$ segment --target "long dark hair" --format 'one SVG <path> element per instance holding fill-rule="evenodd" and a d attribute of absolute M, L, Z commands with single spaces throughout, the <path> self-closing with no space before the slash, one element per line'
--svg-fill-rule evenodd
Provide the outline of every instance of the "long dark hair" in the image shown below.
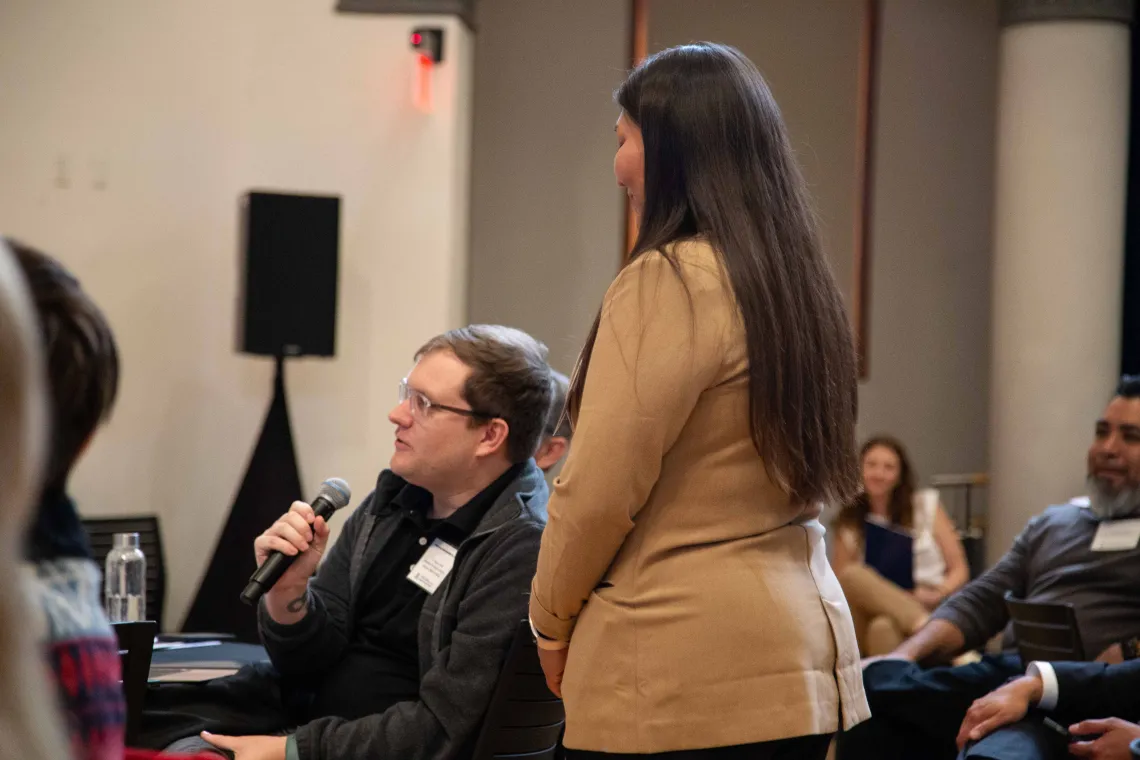
<path fill-rule="evenodd" d="M 854 429 L 857 409 L 856 365 L 852 334 L 841 296 L 822 251 L 817 222 L 778 107 L 764 79 L 752 63 L 736 49 L 706 42 L 667 49 L 643 61 L 617 90 L 615 98 L 629 119 L 640 127 L 644 144 L 645 195 L 638 237 L 629 260 L 657 250 L 678 270 L 670 243 L 701 236 L 715 248 L 742 315 L 747 340 L 751 436 L 771 478 L 797 502 L 843 503 L 857 488 Z M 580 356 L 568 398 L 567 414 L 576 419 L 600 319 L 598 315 Z"/>
<path fill-rule="evenodd" d="M 890 496 L 888 503 L 888 517 L 891 523 L 908 528 L 913 527 L 915 480 L 914 470 L 906 450 L 902 443 L 896 438 L 885 435 L 878 435 L 867 440 L 860 449 L 859 456 L 860 467 L 869 452 L 873 449 L 879 447 L 891 450 L 899 460 L 899 479 Z M 868 495 L 863 491 L 846 504 L 837 517 L 837 523 L 854 529 L 862 534 L 864 521 L 870 512 L 870 504 Z"/>

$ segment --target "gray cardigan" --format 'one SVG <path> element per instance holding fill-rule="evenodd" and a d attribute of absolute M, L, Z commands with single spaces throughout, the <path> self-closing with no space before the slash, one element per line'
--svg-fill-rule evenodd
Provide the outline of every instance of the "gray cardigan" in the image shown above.
<path fill-rule="evenodd" d="M 489 509 L 474 532 L 459 546 L 455 564 L 444 584 L 425 601 L 419 621 L 420 699 L 397 704 L 382 713 L 350 721 L 334 717 L 318 718 L 298 728 L 290 742 L 302 760 L 350 760 L 370 758 L 398 758 L 402 760 L 452 760 L 470 749 L 494 689 L 506 653 L 518 624 L 526 617 L 530 582 L 534 575 L 541 536 L 546 519 L 547 484 L 532 460 Z M 376 488 L 350 517 L 310 585 L 308 614 L 294 626 L 281 626 L 270 619 L 263 603 L 259 611 L 262 639 L 276 668 L 285 675 L 316 677 L 339 659 L 351 638 L 354 611 L 368 567 L 401 518 L 399 512 L 389 508 L 391 499 L 406 482 L 387 470 L 381 474 Z"/>
<path fill-rule="evenodd" d="M 1093 552 L 1090 546 L 1100 522 L 1089 509 L 1069 504 L 1050 507 L 1042 514 L 1033 518 L 1015 540 L 1011 548 L 996 565 L 950 597 L 931 617 L 949 621 L 963 632 L 967 649 L 981 647 L 991 637 L 1006 628 L 1002 643 L 1004 649 L 1011 651 L 1016 647 L 1004 601 L 1005 592 L 1012 591 L 1016 597 L 1035 602 L 1067 602 L 1074 606 L 1086 658 L 1092 660 L 1110 645 L 1140 633 L 1140 596 L 1137 592 L 1137 580 L 1140 576 L 1140 548 L 1109 552 Z"/>

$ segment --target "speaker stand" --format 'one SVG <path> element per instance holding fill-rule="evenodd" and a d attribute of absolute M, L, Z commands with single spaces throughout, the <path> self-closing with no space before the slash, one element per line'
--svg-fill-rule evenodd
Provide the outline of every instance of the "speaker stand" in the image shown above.
<path fill-rule="evenodd" d="M 252 541 L 289 509 L 292 502 L 303 498 L 288 409 L 285 382 L 285 357 L 277 355 L 272 399 L 242 482 L 198 591 L 183 626 L 183 632 L 233 633 L 239 641 L 258 642 L 257 613 L 240 601 L 239 596 L 255 566 Z"/>

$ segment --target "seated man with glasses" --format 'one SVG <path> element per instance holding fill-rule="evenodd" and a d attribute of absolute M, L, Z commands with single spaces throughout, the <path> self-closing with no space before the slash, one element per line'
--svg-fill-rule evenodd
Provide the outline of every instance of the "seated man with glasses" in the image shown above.
<path fill-rule="evenodd" d="M 202 739 L 245 760 L 299 760 L 374 758 L 447 760 L 469 756 L 514 634 L 525 617 L 530 580 L 535 570 L 548 493 L 544 477 L 532 458 L 542 438 L 552 400 L 553 383 L 545 346 L 524 333 L 507 327 L 476 325 L 442 334 L 423 345 L 388 417 L 395 427 L 395 451 L 375 487 L 347 521 L 337 541 L 329 547 L 329 528 L 299 501 L 254 543 L 259 565 L 274 549 L 292 555 L 304 552 L 262 600 L 259 611 L 261 634 L 277 675 L 278 688 L 252 694 L 243 673 L 211 683 L 212 692 L 230 705 L 228 719 L 202 723 Z M 197 737 L 169 749 L 202 748 Z"/>

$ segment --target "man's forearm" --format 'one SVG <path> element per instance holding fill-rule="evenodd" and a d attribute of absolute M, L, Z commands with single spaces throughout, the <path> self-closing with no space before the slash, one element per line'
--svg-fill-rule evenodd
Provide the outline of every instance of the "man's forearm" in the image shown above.
<path fill-rule="evenodd" d="M 965 638 L 961 630 L 947 620 L 933 619 L 898 647 L 893 654 L 919 663 L 948 661 L 962 651 L 965 645 Z"/>
<path fill-rule="evenodd" d="M 308 584 L 300 587 L 286 588 L 275 587 L 265 594 L 266 610 L 273 621 L 280 625 L 292 625 L 301 621 L 306 615 L 308 611 Z"/>

